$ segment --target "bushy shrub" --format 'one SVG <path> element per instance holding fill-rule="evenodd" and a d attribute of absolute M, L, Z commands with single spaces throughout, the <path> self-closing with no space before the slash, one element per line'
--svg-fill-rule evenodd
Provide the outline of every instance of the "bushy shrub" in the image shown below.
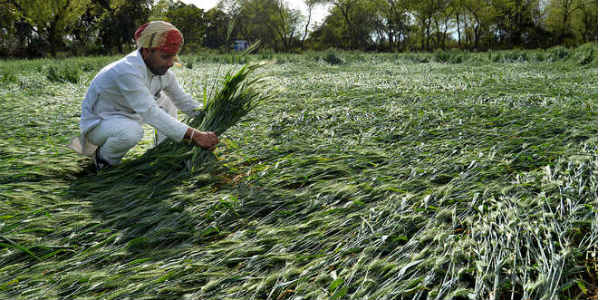
<path fill-rule="evenodd" d="M 583 65 L 587 65 L 593 62 L 597 62 L 597 46 L 592 43 L 587 43 L 580 46 L 572 51 L 572 57 L 577 64 Z"/>
<path fill-rule="evenodd" d="M 58 68 L 54 66 L 50 66 L 47 71 L 47 75 L 46 76 L 48 80 L 55 82 L 61 82 L 62 80 L 61 76 L 59 73 Z"/>
<path fill-rule="evenodd" d="M 462 63 L 465 59 L 465 58 L 464 54 L 460 53 L 456 53 L 458 54 L 453 55 L 450 60 L 449 62 L 454 64 L 458 64 Z"/>
<path fill-rule="evenodd" d="M 7 84 L 8 83 L 18 83 L 18 79 L 14 73 L 10 71 L 6 72 L 3 73 L 5 74 L 0 75 L 0 82 Z"/>
<path fill-rule="evenodd" d="M 369 58 L 373 58 L 373 56 L 365 55 L 363 54 L 365 53 L 355 52 L 350 57 L 351 61 L 354 62 L 366 62 Z"/>
<path fill-rule="evenodd" d="M 52 66 L 48 67 L 46 76 L 50 81 L 55 82 L 66 82 L 77 83 L 82 73 L 80 65 L 76 64 L 68 64 L 60 67 L 56 66 Z"/>
<path fill-rule="evenodd" d="M 538 51 L 533 54 L 533 59 L 536 61 L 541 62 L 546 61 L 547 58 L 544 52 L 540 51 Z"/>
<path fill-rule="evenodd" d="M 81 65 L 84 72 L 88 72 L 95 71 L 97 69 L 95 65 L 91 63 L 87 62 L 89 63 L 84 63 Z"/>
<path fill-rule="evenodd" d="M 328 50 L 323 59 L 326 62 L 332 65 L 336 65 L 343 64 L 344 62 L 344 60 L 340 57 L 338 55 L 334 50 Z"/>
<path fill-rule="evenodd" d="M 517 50 L 510 50 L 512 51 L 507 51 L 502 54 L 502 60 L 505 62 L 517 62 L 528 61 L 528 56 L 526 52 L 525 51 Z"/>
<path fill-rule="evenodd" d="M 468 62 L 472 64 L 479 65 L 490 62 L 489 55 L 484 53 L 463 53 L 462 57 L 463 61 L 464 62 L 468 60 Z"/>
<path fill-rule="evenodd" d="M 516 51 L 515 51 L 513 55 L 515 56 L 515 61 L 522 61 L 524 62 L 529 61 L 529 55 L 526 51 L 520 50 Z"/>
<path fill-rule="evenodd" d="M 447 51 L 437 50 L 433 55 L 433 60 L 439 62 L 456 64 L 461 63 L 465 60 L 465 56 L 463 52 L 459 50 L 453 49 Z"/>
<path fill-rule="evenodd" d="M 265 60 L 271 60 L 273 57 L 273 51 L 270 49 L 264 49 L 260 51 L 259 54 L 260 59 Z"/>
<path fill-rule="evenodd" d="M 404 59 L 411 62 L 422 63 L 427 63 L 430 61 L 430 57 L 428 55 L 424 54 L 408 54 L 404 56 Z"/>
<path fill-rule="evenodd" d="M 569 51 L 566 47 L 562 46 L 558 46 L 549 49 L 549 54 L 548 58 L 552 61 L 556 61 L 564 59 L 568 57 L 569 55 Z"/>
<path fill-rule="evenodd" d="M 499 62 L 504 61 L 504 57 L 503 55 L 499 53 L 491 54 L 491 52 L 490 51 L 490 55 L 491 59 L 489 59 L 493 62 Z"/>
<path fill-rule="evenodd" d="M 235 53 L 232 52 L 230 55 L 227 55 L 223 56 L 223 61 L 218 61 L 220 62 L 228 64 L 244 64 L 248 62 L 249 62 L 249 60 L 247 56 L 239 55 Z"/>
<path fill-rule="evenodd" d="M 451 55 L 449 52 L 440 50 L 439 49 L 435 51 L 434 56 L 434 60 L 437 62 L 447 62 L 450 60 L 451 56 Z"/>

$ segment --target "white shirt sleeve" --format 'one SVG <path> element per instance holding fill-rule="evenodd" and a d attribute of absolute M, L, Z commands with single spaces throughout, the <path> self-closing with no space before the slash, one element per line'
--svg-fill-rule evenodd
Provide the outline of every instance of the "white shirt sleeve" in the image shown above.
<path fill-rule="evenodd" d="M 169 72 L 168 81 L 165 91 L 176 107 L 190 117 L 194 117 L 196 114 L 196 110 L 202 106 L 198 102 L 194 100 L 192 96 L 183 91 L 183 90 L 176 79 L 173 73 Z"/>
<path fill-rule="evenodd" d="M 133 111 L 141 116 L 144 121 L 157 129 L 163 134 L 173 140 L 178 141 L 182 140 L 187 130 L 188 126 L 180 122 L 162 110 L 155 101 L 149 90 L 145 85 L 143 79 L 138 75 L 132 73 L 120 74 L 115 80 L 117 85 L 125 100 L 124 105 L 129 106 Z"/>

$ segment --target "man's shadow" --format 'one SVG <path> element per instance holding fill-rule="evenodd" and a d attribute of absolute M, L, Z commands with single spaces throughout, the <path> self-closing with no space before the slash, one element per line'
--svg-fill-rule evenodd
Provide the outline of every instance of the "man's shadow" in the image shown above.
<path fill-rule="evenodd" d="M 279 222 L 280 216 L 277 211 L 300 205 L 301 200 L 277 192 L 273 187 L 256 186 L 248 182 L 239 182 L 238 178 L 246 174 L 238 174 L 217 160 L 213 153 L 206 151 L 195 171 L 190 171 L 190 162 L 176 157 L 155 159 L 156 153 L 153 148 L 139 157 L 126 161 L 117 167 L 96 173 L 88 167 L 71 183 L 68 196 L 79 202 L 89 202 L 89 210 L 92 220 L 86 220 L 86 224 L 73 233 L 71 241 L 78 243 L 85 249 L 98 245 L 107 248 L 96 250 L 98 254 L 119 251 L 128 255 L 131 259 L 160 257 L 166 255 L 169 250 L 182 251 L 191 245 L 202 245 L 216 242 L 225 238 L 231 234 L 245 228 L 256 220 L 271 223 Z M 206 195 L 208 189 L 208 194 L 213 191 L 225 191 L 218 196 L 203 200 L 202 195 Z M 202 193 L 199 189 L 207 189 Z"/>
<path fill-rule="evenodd" d="M 185 196 L 192 189 L 211 182 L 198 181 L 195 177 L 207 174 L 203 177 L 213 178 L 215 173 L 228 171 L 221 166 L 217 166 L 216 157 L 210 152 L 206 153 L 205 165 L 191 173 L 185 159 L 171 158 L 166 162 L 157 158 L 152 148 L 141 156 L 124 162 L 120 165 L 96 172 L 91 162 L 78 174 L 70 186 L 68 192 L 69 197 L 81 202 L 89 202 L 92 220 L 75 232 L 72 240 L 85 245 L 101 242 L 107 242 L 113 245 L 123 245 L 131 252 L 136 253 L 158 248 L 168 248 L 193 238 L 196 219 L 185 210 L 185 206 L 195 201 Z"/>

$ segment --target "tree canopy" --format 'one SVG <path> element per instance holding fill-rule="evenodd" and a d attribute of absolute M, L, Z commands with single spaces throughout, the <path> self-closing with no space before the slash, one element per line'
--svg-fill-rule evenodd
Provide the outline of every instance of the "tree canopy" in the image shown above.
<path fill-rule="evenodd" d="M 171 22 L 182 31 L 186 44 L 184 51 L 192 52 L 204 48 L 230 52 L 233 40 L 262 41 L 262 47 L 285 52 L 309 49 L 323 49 L 332 48 L 387 51 L 408 51 L 412 50 L 431 51 L 438 49 L 457 48 L 473 50 L 519 48 L 543 48 L 559 45 L 573 46 L 597 40 L 597 2 L 593 0 L 336 0 L 304 0 L 306 11 L 293 10 L 284 0 L 221 0 L 218 6 L 207 11 L 190 4 L 185 4 L 177 0 L 57 0 L 0 0 L 0 57 L 32 57 L 66 55 L 77 55 L 122 53 L 134 48 L 133 34 L 138 26 L 150 20 L 165 20 Z M 321 25 L 311 27 L 312 13 L 315 6 L 329 3 L 329 14 Z"/>

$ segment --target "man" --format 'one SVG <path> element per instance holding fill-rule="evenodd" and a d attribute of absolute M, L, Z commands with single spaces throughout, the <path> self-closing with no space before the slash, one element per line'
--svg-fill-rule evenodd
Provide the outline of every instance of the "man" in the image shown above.
<path fill-rule="evenodd" d="M 166 137 L 176 141 L 188 140 L 198 147 L 213 150 L 219 140 L 214 132 L 203 132 L 189 127 L 176 119 L 177 108 L 190 116 L 200 113 L 200 104 L 182 90 L 169 68 L 173 66 L 177 55 L 183 43 L 182 33 L 170 23 L 161 21 L 153 21 L 138 28 L 134 35 L 138 49 L 120 60 L 103 68 L 91 82 L 82 105 L 80 125 L 81 136 L 73 139 L 69 147 L 82 154 L 92 156 L 97 170 L 120 163 L 123 156 L 143 138 L 142 123 L 148 123 L 158 131 L 154 141 L 158 143 Z"/>

